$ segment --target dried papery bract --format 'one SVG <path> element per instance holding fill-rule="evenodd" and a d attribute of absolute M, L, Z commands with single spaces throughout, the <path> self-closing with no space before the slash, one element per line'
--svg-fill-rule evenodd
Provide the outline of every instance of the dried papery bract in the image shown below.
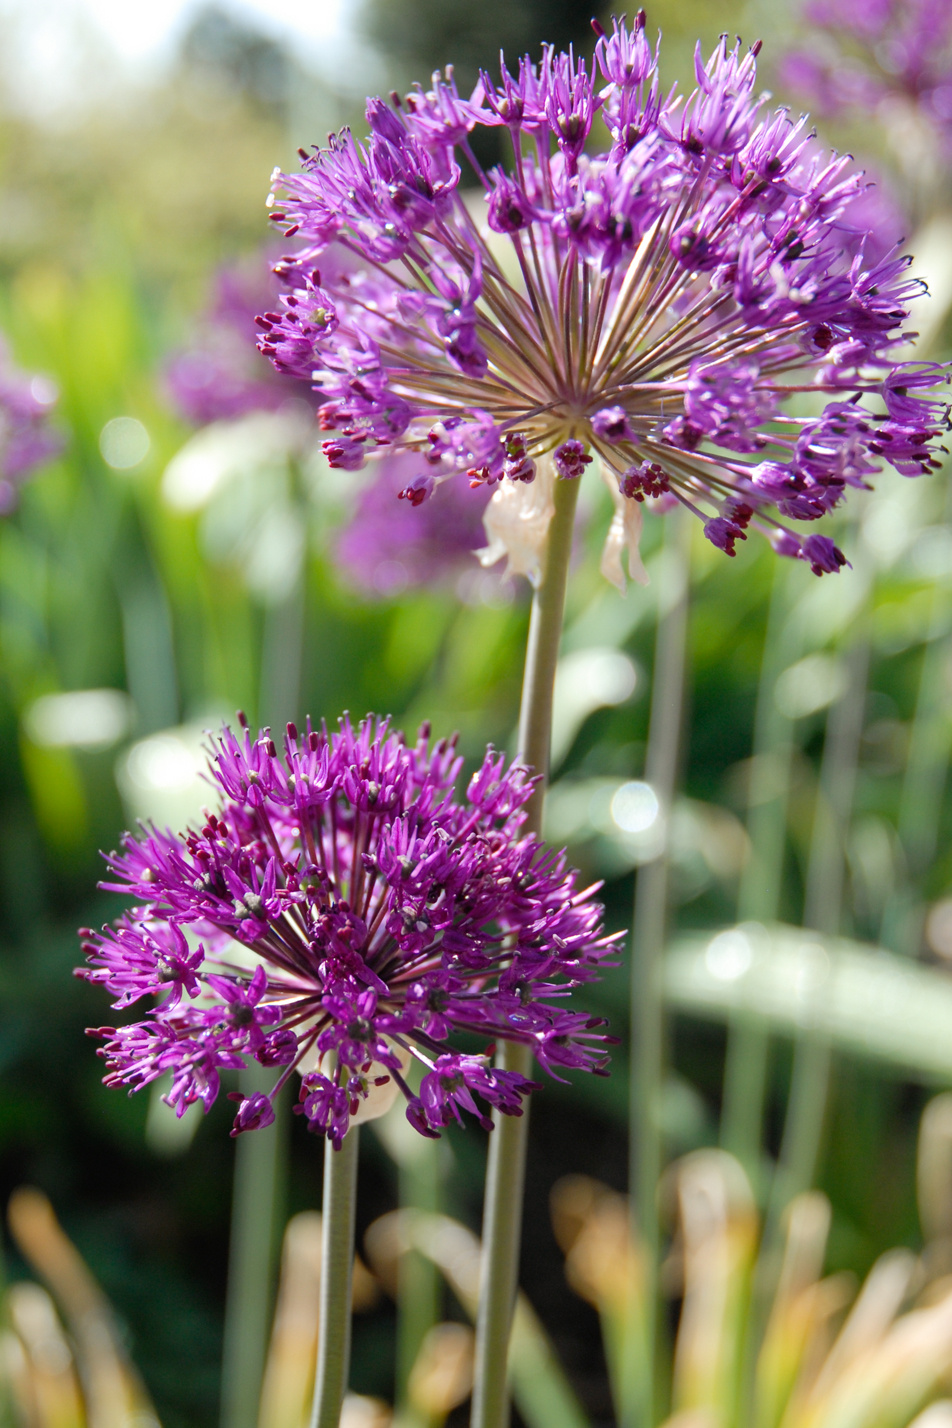
<path fill-rule="evenodd" d="M 806 560 L 817 573 L 838 571 L 844 560 L 829 536 L 802 532 L 889 461 L 907 476 L 934 469 L 949 411 L 930 389 L 947 381 L 944 368 L 902 359 L 911 300 L 921 291 L 897 251 L 877 258 L 863 209 L 866 182 L 850 160 L 824 152 L 801 119 L 768 107 L 756 90 L 756 53 L 721 40 L 706 63 L 696 56 L 697 88 L 687 97 L 660 93 L 656 57 L 641 15 L 598 35 L 594 66 L 547 48 L 461 98 L 449 69 L 428 91 L 367 101 L 368 138 L 361 143 L 347 129 L 303 157 L 302 173 L 275 175 L 273 218 L 300 246 L 275 266 L 286 290 L 276 309 L 260 316 L 261 348 L 281 371 L 314 385 L 330 463 L 352 471 L 383 452 L 402 451 L 416 458 L 419 473 L 403 493 L 416 504 L 451 475 L 493 488 L 494 551 L 508 553 L 513 568 L 533 570 L 522 544 L 512 487 L 540 480 L 540 462 L 552 460 L 559 480 L 576 480 L 597 455 L 626 503 L 681 501 L 701 516 L 708 539 L 730 555 L 753 527 L 766 533 L 780 553 Z M 508 132 L 509 163 L 484 172 L 474 156 L 469 136 L 486 127 Z M 585 151 L 594 123 L 607 126 L 608 150 Z M 464 193 L 470 180 L 483 190 L 483 216 Z M 605 573 L 618 581 L 617 531 Z"/>

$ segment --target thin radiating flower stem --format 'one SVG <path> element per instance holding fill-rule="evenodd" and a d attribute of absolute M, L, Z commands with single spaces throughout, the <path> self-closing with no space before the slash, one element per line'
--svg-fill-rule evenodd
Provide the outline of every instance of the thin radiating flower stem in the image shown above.
<path fill-rule="evenodd" d="M 344 1136 L 339 1150 L 334 1150 L 329 1140 L 325 1142 L 319 1344 L 315 1388 L 310 1428 L 338 1428 L 349 1369 L 351 1330 L 351 1310 L 359 1128 L 353 1125 Z"/>
<path fill-rule="evenodd" d="M 656 1199 L 663 1152 L 659 1114 L 664 1072 L 664 1044 L 661 965 L 666 929 L 668 898 L 668 856 L 665 852 L 639 869 L 636 879 L 631 978 L 630 1179 L 634 1242 L 642 1245 L 644 1257 L 643 1310 L 631 1320 L 643 1326 L 643 1344 L 629 1346 L 629 1354 L 640 1353 L 640 1372 L 631 1376 L 631 1401 L 618 1406 L 624 1428 L 641 1428 L 654 1422 L 656 1407 L 654 1363 L 656 1359 L 658 1270 L 661 1245 Z M 657 795 L 663 817 L 669 822 L 677 774 L 683 705 L 688 602 L 687 555 L 690 526 L 684 511 L 669 516 L 666 550 L 668 559 L 657 634 L 645 776 Z"/>
<path fill-rule="evenodd" d="M 494 1129 L 490 1142 L 483 1230 L 484 1264 L 477 1321 L 475 1372 L 471 1428 L 505 1428 L 509 1417 L 507 1374 L 508 1347 L 517 1283 L 528 1124 L 528 1113 L 521 1116 L 494 1115 Z M 554 681 L 561 636 L 566 584 L 579 482 L 557 480 L 554 491 L 554 507 L 541 578 L 533 595 L 520 714 L 519 757 L 542 777 L 527 806 L 526 832 L 541 833 L 546 778 L 548 772 Z M 529 1076 L 533 1057 L 529 1047 L 505 1042 L 498 1057 L 499 1066 Z"/>

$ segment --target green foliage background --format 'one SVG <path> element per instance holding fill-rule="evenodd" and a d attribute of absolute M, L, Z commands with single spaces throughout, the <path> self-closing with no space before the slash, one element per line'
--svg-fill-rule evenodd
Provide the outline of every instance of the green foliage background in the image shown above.
<path fill-rule="evenodd" d="M 105 998 L 70 976 L 79 955 L 74 928 L 113 917 L 119 901 L 96 891 L 100 849 L 113 847 L 126 820 L 113 775 L 119 748 L 92 753 L 31 743 L 22 716 L 42 693 L 104 687 L 129 691 L 138 717 L 131 737 L 244 708 L 253 724 L 263 714 L 261 684 L 269 614 L 248 594 L 238 570 L 204 556 L 196 518 L 170 512 L 158 493 L 163 468 L 191 434 L 163 400 L 161 366 L 171 347 L 188 339 L 217 263 L 261 246 L 269 172 L 317 135 L 295 127 L 319 106 L 289 59 L 279 91 L 256 88 L 254 70 L 199 45 L 150 93 L 117 91 L 66 124 L 26 119 L 0 97 L 0 322 L 21 365 L 52 374 L 62 389 L 57 419 L 70 438 L 64 455 L 25 490 L 19 512 L 0 526 L 0 1162 L 4 1194 L 25 1181 L 44 1187 L 118 1309 L 167 1428 L 206 1426 L 216 1413 L 232 1158 L 227 1101 L 214 1109 L 185 1155 L 162 1159 L 145 1142 L 147 1099 L 106 1091 L 86 1028 L 107 1018 Z M 524 590 L 511 603 L 460 605 L 448 591 L 414 591 L 395 601 L 368 602 L 336 574 L 318 514 L 301 512 L 316 528 L 307 563 L 300 716 L 389 711 L 399 725 L 430 717 L 438 735 L 459 727 L 470 760 L 491 740 L 505 747 L 515 724 L 527 606 Z M 595 1419 L 609 1414 L 595 1317 L 567 1291 L 544 1205 L 556 1176 L 583 1168 L 622 1188 L 625 1174 L 627 975 L 622 966 L 590 995 L 622 1037 L 611 1081 L 547 1085 L 535 1103 L 524 1280 Z M 689 719 L 682 786 L 688 797 L 740 819 L 775 558 L 754 541 L 730 562 L 698 539 L 693 553 Z M 923 1089 L 893 1073 L 845 1059 L 838 1066 L 821 1178 L 834 1203 L 833 1264 L 863 1271 L 886 1245 L 915 1241 L 914 1138 Z M 873 617 L 873 664 L 856 815 L 893 843 L 903 766 L 925 643 L 949 636 L 952 603 L 934 596 L 935 577 L 901 555 L 879 572 Z M 569 625 L 591 644 L 617 643 L 641 673 L 634 700 L 595 712 L 577 732 L 561 778 L 642 777 L 658 589 L 630 589 L 624 607 L 596 571 L 608 511 L 594 502 L 570 592 Z M 380 0 L 364 17 L 396 84 L 454 58 L 462 75 L 544 38 L 587 45 L 585 5 L 454 4 Z M 672 1154 L 715 1139 L 725 1038 L 722 1028 L 681 1017 L 671 1021 L 672 1082 L 664 1113 Z M 799 918 L 823 727 L 819 711 L 799 721 L 782 912 Z M 814 603 L 811 650 L 835 654 L 850 635 L 848 572 L 817 587 L 806 569 L 789 572 L 795 599 Z M 695 28 L 707 40 L 742 23 L 734 9 L 682 1 L 648 17 L 672 32 L 665 71 L 687 70 Z M 674 916 L 679 928 L 718 927 L 735 919 L 737 878 L 684 875 Z M 392 1365 L 386 1307 L 357 1324 L 354 1387 L 389 1395 Z M 450 1136 L 454 1210 L 478 1228 L 483 1144 L 478 1130 Z M 103 424 L 120 414 L 140 419 L 152 439 L 147 459 L 132 472 L 111 471 L 98 450 Z M 288 1210 L 317 1203 L 322 1149 L 294 1126 Z M 394 1169 L 369 1136 L 359 1213 L 362 1226 L 395 1203 Z M 943 517 L 942 477 L 921 493 L 898 480 L 886 491 L 913 530 Z M 952 883 L 948 807 L 937 860 L 916 896 L 935 901 Z M 629 925 L 633 876 L 611 876 L 605 892 L 611 926 Z M 789 1074 L 789 1048 L 779 1041 L 772 1064 L 771 1133 L 775 1138 Z M 846 930 L 875 939 L 878 921 L 854 884 Z M 573 853 L 594 875 L 603 871 L 598 846 L 582 838 Z M 644 544 L 650 566 L 663 534 L 650 518 Z M 323 95 L 324 110 L 347 117 L 350 100 Z"/>

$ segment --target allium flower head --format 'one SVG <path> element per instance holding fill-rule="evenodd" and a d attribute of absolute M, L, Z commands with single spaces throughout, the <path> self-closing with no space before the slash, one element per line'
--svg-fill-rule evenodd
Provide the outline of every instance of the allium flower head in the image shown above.
<path fill-rule="evenodd" d="M 19 489 L 40 466 L 58 454 L 63 448 L 63 437 L 50 424 L 50 416 L 57 400 L 57 386 L 46 376 L 24 374 L 15 367 L 4 341 L 0 337 L 0 516 L 8 514 L 16 507 Z"/>
<path fill-rule="evenodd" d="M 331 463 L 353 470 L 381 451 L 413 452 L 420 462 L 421 494 L 456 472 L 496 490 L 514 530 L 541 504 L 526 490 L 543 467 L 557 479 L 576 479 L 592 454 L 626 507 L 657 488 L 700 514 L 712 539 L 730 553 L 737 506 L 782 549 L 819 567 L 789 523 L 818 520 L 878 465 L 868 457 L 916 450 L 915 471 L 932 470 L 947 408 L 914 401 L 885 445 L 877 436 L 895 421 L 884 406 L 885 382 L 895 377 L 910 302 L 922 286 L 906 276 L 906 257 L 870 257 L 850 211 L 865 182 L 850 160 L 823 153 L 801 119 L 768 108 L 756 91 L 756 53 L 721 41 L 707 61 L 696 55 L 697 88 L 686 98 L 658 90 L 657 57 L 640 12 L 630 29 L 622 20 L 598 36 L 592 73 L 577 57 L 544 47 L 538 66 L 526 58 L 497 82 L 484 74 L 470 98 L 459 96 L 450 70 L 408 96 L 368 101 L 369 138 L 360 142 L 346 129 L 304 159 L 302 173 L 275 176 L 276 221 L 303 246 L 279 265 L 286 288 L 280 311 L 263 317 L 261 347 L 281 371 L 315 385 Z M 512 162 L 484 173 L 473 153 L 469 135 L 479 126 L 508 131 Z M 635 565 L 641 507 L 615 515 Z M 947 380 L 940 368 L 905 367 L 915 386 Z M 803 441 L 830 454 L 823 471 L 802 459 Z M 594 153 L 596 123 L 607 147 Z M 618 535 L 604 565 L 618 562 Z M 500 482 L 524 493 L 503 498 Z"/>
<path fill-rule="evenodd" d="M 106 985 L 121 1009 L 149 995 L 156 1004 L 142 1021 L 93 1033 L 105 1036 L 106 1083 L 138 1089 L 169 1071 L 173 1081 L 167 1100 L 180 1114 L 196 1100 L 208 1109 L 218 1093 L 220 1072 L 254 1060 L 276 1069 L 275 1093 L 295 1071 L 301 1076 L 299 1112 L 337 1146 L 374 1087 L 390 1083 L 406 1095 L 408 1119 L 423 1135 L 435 1135 L 465 1108 L 491 1124 L 475 1098 L 514 1115 L 534 1083 L 490 1064 L 491 1045 L 500 1038 L 525 1043 L 552 1076 L 567 1068 L 604 1071 L 604 1023 L 565 1004 L 571 988 L 595 978 L 617 940 L 604 934 L 593 888 L 579 891 L 562 855 L 519 833 L 533 780 L 490 750 L 460 801 L 452 791 L 462 763 L 445 740 L 430 749 L 425 726 L 413 746 L 373 718 L 353 727 L 345 717 L 337 733 L 289 727 L 282 759 L 266 730 L 253 740 L 244 723 L 237 736 L 226 728 L 214 749 L 211 776 L 222 797 L 221 809 L 185 835 L 146 830 L 107 858 L 114 879 L 102 886 L 134 896 L 139 904 L 100 934 L 86 932 L 87 980 Z M 271 1123 L 274 1091 L 240 1100 L 234 1133 Z M 404 1074 L 412 1057 L 424 1068 L 419 1094 L 412 1093 Z M 460 1051 L 451 1041 L 466 1032 L 475 1049 Z"/>
<path fill-rule="evenodd" d="M 939 137 L 948 155 L 952 152 L 952 9 L 946 0 L 808 0 L 803 13 L 812 28 L 812 45 L 787 57 L 780 69 L 784 79 L 821 113 L 836 115 L 853 109 L 867 115 L 885 103 L 911 106 Z M 828 43 L 821 48 L 816 45 L 817 28 Z"/>

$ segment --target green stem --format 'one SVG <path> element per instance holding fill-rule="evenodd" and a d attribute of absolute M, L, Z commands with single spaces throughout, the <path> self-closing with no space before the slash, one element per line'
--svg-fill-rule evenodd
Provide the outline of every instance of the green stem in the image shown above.
<path fill-rule="evenodd" d="M 329 1141 L 325 1141 L 319 1340 L 316 1379 L 310 1428 L 339 1428 L 341 1409 L 348 1378 L 351 1330 L 351 1311 L 359 1128 L 355 1126 L 346 1133 L 339 1150 L 334 1150 Z"/>
<path fill-rule="evenodd" d="M 277 1098 L 275 1121 L 269 1127 L 239 1136 L 236 1141 L 232 1217 L 222 1373 L 221 1428 L 256 1428 L 271 1312 L 279 1214 L 287 1155 L 288 1114 L 285 1096 Z M 240 1074 L 239 1084 L 244 1095 L 270 1090 L 275 1076 L 264 1068 L 253 1066 Z"/>
<path fill-rule="evenodd" d="M 778 918 L 786 838 L 787 808 L 793 747 L 793 723 L 776 707 L 775 692 L 778 675 L 798 656 L 800 646 L 790 620 L 790 573 L 778 565 L 770 603 L 755 718 L 754 756 L 751 768 L 748 821 L 752 850 L 739 888 L 738 917 L 740 921 L 772 922 Z M 720 1144 L 741 1162 L 756 1191 L 760 1190 L 762 1125 L 769 1056 L 769 1034 L 737 1015 L 729 1021 Z"/>
<path fill-rule="evenodd" d="M 528 1125 L 528 1114 L 518 1117 L 494 1115 L 494 1130 L 490 1140 L 483 1232 L 483 1266 L 477 1324 L 475 1371 L 471 1428 L 505 1428 L 510 1415 L 507 1376 L 508 1347 L 517 1282 Z M 556 480 L 554 490 L 554 514 L 551 521 L 541 577 L 533 595 L 519 725 L 519 758 L 542 777 L 528 804 L 525 831 L 541 834 L 546 779 L 548 772 L 554 680 L 561 637 L 566 585 L 579 482 Z M 522 1045 L 503 1043 L 498 1059 L 500 1068 L 530 1075 L 532 1052 Z"/>
<path fill-rule="evenodd" d="M 923 909 L 921 882 L 933 862 L 938 841 L 952 742 L 952 726 L 948 718 L 947 677 L 952 641 L 946 636 L 929 640 L 923 656 L 918 694 L 900 800 L 898 827 L 899 840 L 905 854 L 906 874 L 888 898 L 883 913 L 880 934 L 881 945 L 901 954 L 916 957 L 919 953 L 922 935 Z M 947 609 L 948 595 L 938 582 L 933 596 L 932 627 L 940 626 Z"/>
<path fill-rule="evenodd" d="M 222 1370 L 221 1428 L 256 1428 L 270 1324 L 280 1227 L 283 1223 L 283 1197 L 289 1154 L 290 1111 L 285 1093 L 275 1103 L 276 1120 L 270 1127 L 240 1136 L 236 1144 L 231 1237 Z M 278 729 L 297 714 L 303 650 L 305 596 L 304 581 L 300 577 L 282 602 L 267 609 L 262 643 L 259 712 L 264 722 Z M 244 1095 L 272 1091 L 275 1073 L 254 1063 L 240 1074 L 239 1083 Z"/>
<path fill-rule="evenodd" d="M 395 1420 L 403 1428 L 438 1428 L 438 1416 L 410 1402 L 409 1387 L 411 1373 L 427 1334 L 439 1321 L 442 1296 L 442 1284 L 436 1265 L 413 1247 L 400 1257 L 398 1267 Z M 444 1142 L 425 1139 L 410 1128 L 410 1133 L 417 1143 L 399 1164 L 399 1196 L 401 1209 L 437 1215 L 443 1208 L 443 1153 L 446 1149 Z"/>
<path fill-rule="evenodd" d="M 848 682 L 845 692 L 829 712 L 810 854 L 804 910 L 804 925 L 830 937 L 840 930 L 848 830 L 853 803 L 865 707 L 870 650 L 866 620 L 847 656 Z M 828 1040 L 806 1027 L 795 1041 L 793 1074 L 780 1155 L 771 1198 L 765 1241 L 769 1249 L 772 1239 L 779 1238 L 780 1217 L 789 1201 L 812 1184 L 817 1167 L 828 1096 L 831 1050 Z"/>
<path fill-rule="evenodd" d="M 661 975 L 668 906 L 668 856 L 664 853 L 639 869 L 636 880 L 632 949 L 631 993 L 630 1174 L 633 1237 L 642 1245 L 644 1257 L 643 1306 L 635 1320 L 642 1328 L 640 1372 L 630 1376 L 628 1401 L 617 1406 L 625 1425 L 650 1425 L 655 1419 L 658 1266 L 660 1249 L 657 1197 L 663 1154 L 660 1114 L 664 1069 L 664 1034 Z M 657 631 L 650 723 L 645 773 L 660 802 L 661 816 L 670 821 L 678 764 L 683 701 L 687 619 L 687 549 L 691 529 L 683 511 L 669 517 L 666 584 L 658 593 L 662 606 Z"/>
<path fill-rule="evenodd" d="M 525 831 L 541 836 L 545 793 L 549 766 L 554 681 L 561 639 L 566 587 L 579 482 L 556 480 L 554 491 L 554 514 L 550 525 L 542 575 L 533 595 L 528 636 L 520 712 L 518 757 L 541 778 L 528 804 Z"/>

